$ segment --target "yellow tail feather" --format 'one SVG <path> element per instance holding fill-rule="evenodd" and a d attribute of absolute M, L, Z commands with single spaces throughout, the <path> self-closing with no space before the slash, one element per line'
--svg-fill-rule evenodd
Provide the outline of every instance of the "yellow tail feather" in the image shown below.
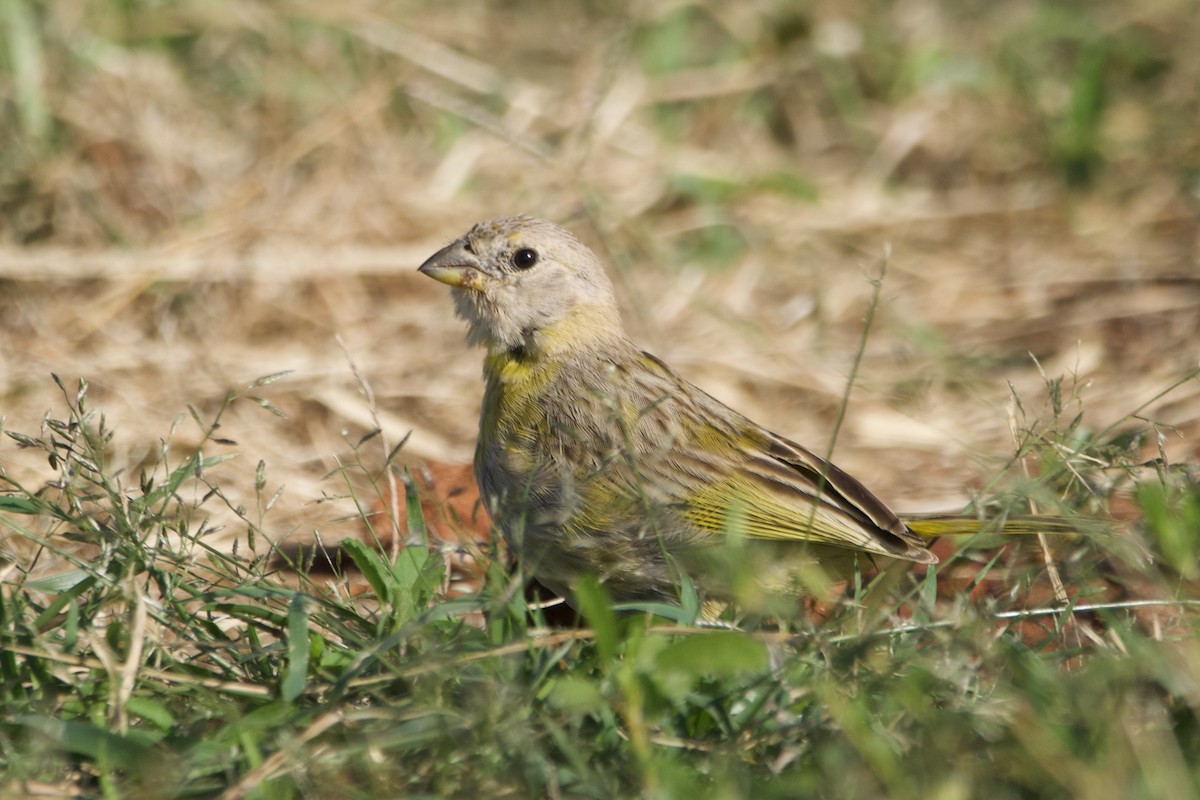
<path fill-rule="evenodd" d="M 1031 515 L 1003 518 L 983 519 L 968 515 L 916 514 L 912 515 L 902 514 L 901 517 L 910 530 L 922 537 L 932 539 L 940 536 L 967 535 L 982 533 L 1009 535 L 1044 533 L 1071 533 L 1085 531 L 1094 527 L 1091 520 L 1042 515 Z"/>

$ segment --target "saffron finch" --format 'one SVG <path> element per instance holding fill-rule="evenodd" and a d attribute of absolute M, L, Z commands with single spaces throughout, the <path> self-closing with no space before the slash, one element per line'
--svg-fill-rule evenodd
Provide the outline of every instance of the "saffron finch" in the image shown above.
<path fill-rule="evenodd" d="M 470 343 L 485 349 L 483 373 L 486 381 L 474 467 L 481 494 L 503 536 L 540 583 L 570 599 L 572 585 L 583 575 L 593 575 L 620 601 L 669 601 L 679 596 L 680 573 L 686 573 L 708 603 L 730 598 L 738 581 L 722 568 L 733 537 L 752 560 L 752 581 L 758 591 L 804 595 L 814 567 L 830 577 L 846 576 L 859 557 L 883 557 L 933 565 L 938 560 L 928 547 L 930 536 L 979 532 L 987 523 L 972 516 L 899 516 L 850 475 L 807 449 L 755 423 L 702 391 L 633 343 L 624 332 L 613 287 L 596 255 L 561 226 L 519 215 L 482 222 L 420 265 L 420 272 L 451 287 L 457 314 L 467 322 Z M 1072 530 L 1058 517 L 1019 517 L 1005 521 L 1004 533 Z"/>

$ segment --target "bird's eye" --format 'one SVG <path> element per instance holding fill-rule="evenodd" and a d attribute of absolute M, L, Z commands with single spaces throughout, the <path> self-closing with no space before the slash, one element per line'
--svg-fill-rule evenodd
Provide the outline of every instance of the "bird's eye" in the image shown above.
<path fill-rule="evenodd" d="M 513 265 L 517 268 L 523 270 L 530 268 L 538 261 L 538 254 L 535 250 L 527 248 L 518 249 L 513 255 L 512 260 Z"/>

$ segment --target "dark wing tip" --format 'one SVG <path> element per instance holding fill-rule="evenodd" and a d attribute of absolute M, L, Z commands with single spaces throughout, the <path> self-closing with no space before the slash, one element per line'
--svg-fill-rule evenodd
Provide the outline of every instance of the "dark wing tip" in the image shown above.
<path fill-rule="evenodd" d="M 914 546 L 898 557 L 913 561 L 914 562 L 927 565 L 936 565 L 940 560 L 936 554 L 924 547 Z"/>

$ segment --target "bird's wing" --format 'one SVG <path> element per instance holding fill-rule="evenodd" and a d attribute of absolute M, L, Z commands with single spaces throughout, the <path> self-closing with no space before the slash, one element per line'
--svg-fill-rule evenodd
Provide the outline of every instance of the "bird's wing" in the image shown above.
<path fill-rule="evenodd" d="M 937 560 L 926 548 L 924 541 L 912 533 L 901 519 L 857 480 L 836 466 L 799 445 L 758 428 L 761 437 L 752 448 L 748 448 L 736 477 L 761 487 L 750 496 L 767 495 L 770 514 L 753 514 L 760 537 L 781 539 L 801 538 L 929 563 Z"/>
<path fill-rule="evenodd" d="M 904 522 L 855 478 L 801 446 L 765 430 L 675 374 L 664 363 L 644 353 L 644 366 L 651 367 L 663 399 L 643 411 L 647 427 L 671 431 L 656 454 L 651 441 L 640 448 L 647 484 L 672 487 L 656 500 L 671 502 L 691 525 L 714 534 L 727 533 L 732 527 L 753 538 L 825 544 L 926 563 L 937 562 L 921 538 L 909 531 Z M 654 417 L 670 418 L 674 423 L 666 426 Z"/>

